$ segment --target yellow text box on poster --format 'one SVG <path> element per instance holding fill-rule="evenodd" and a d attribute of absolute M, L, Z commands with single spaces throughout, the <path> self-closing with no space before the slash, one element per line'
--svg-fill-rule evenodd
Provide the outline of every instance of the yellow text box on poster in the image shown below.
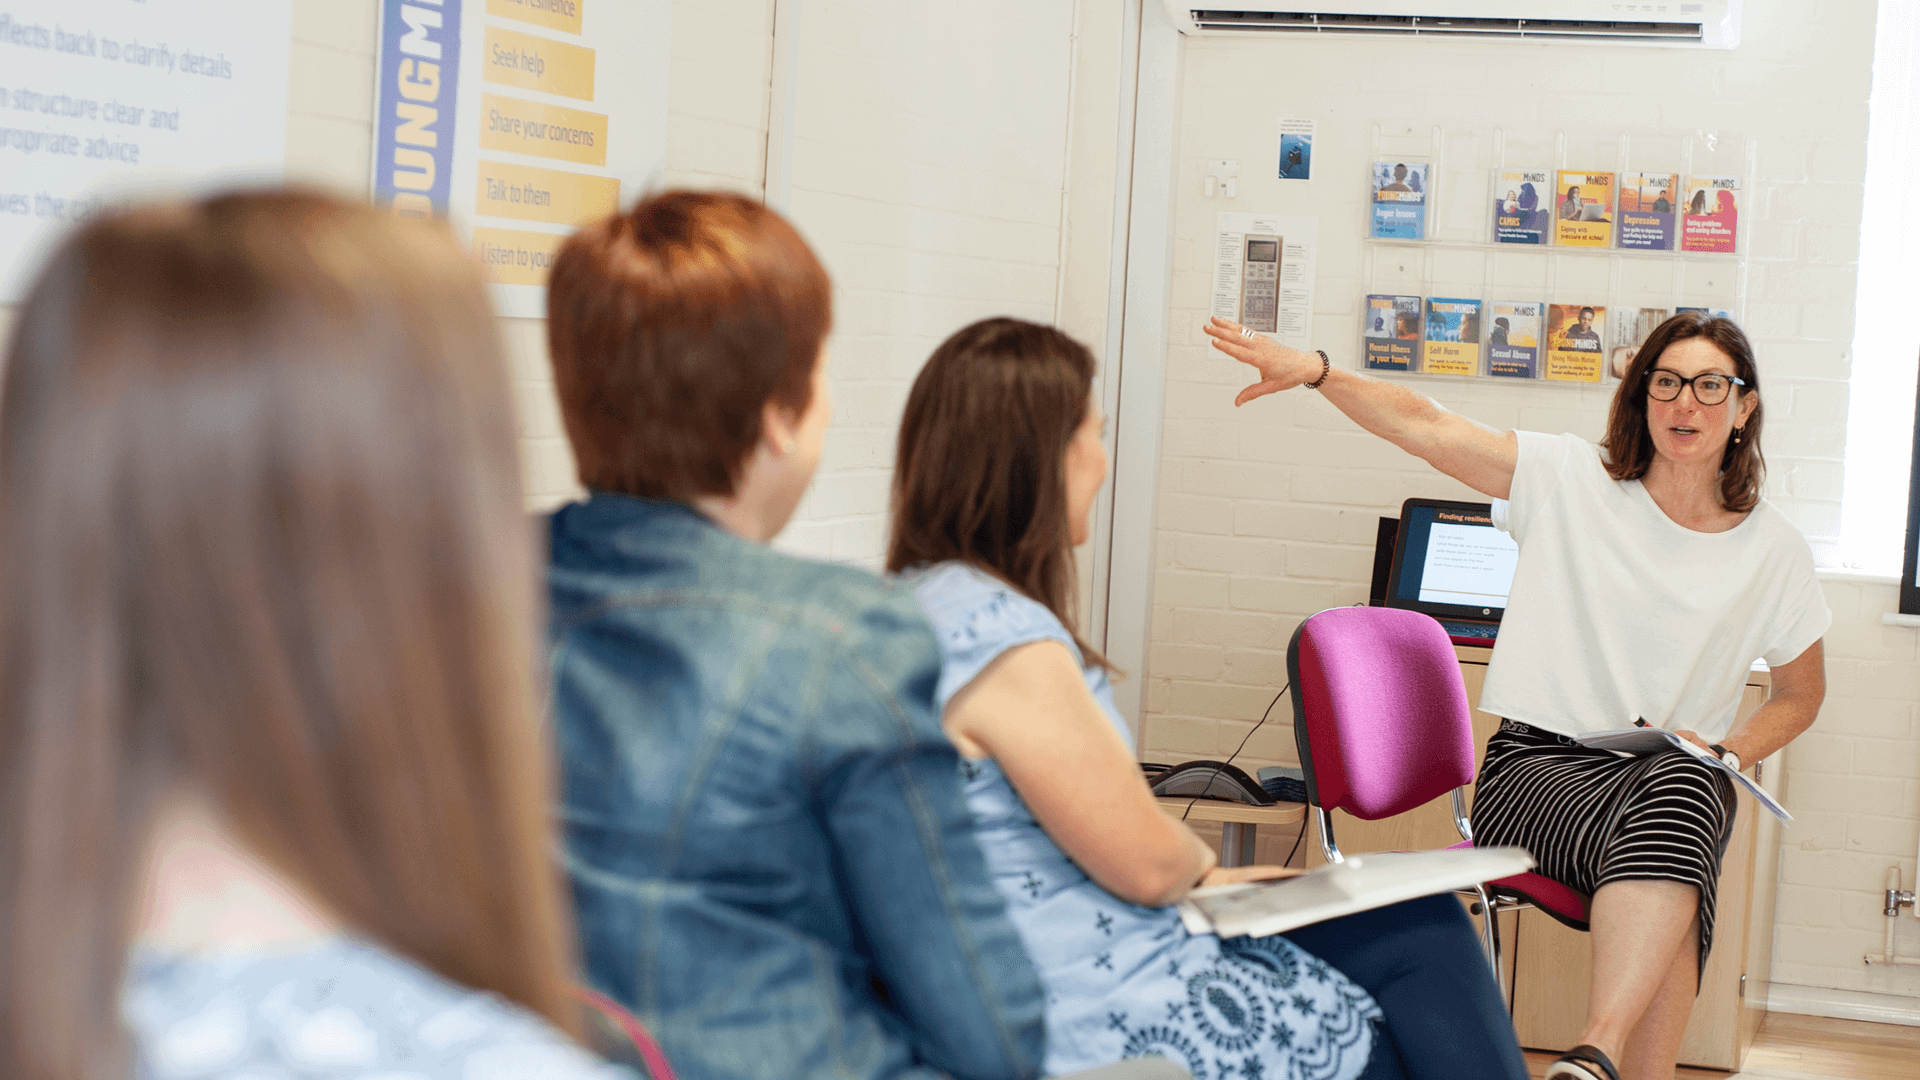
<path fill-rule="evenodd" d="M 601 177 L 488 160 L 479 162 L 475 214 L 570 225 L 606 216 L 618 208 L 621 184 L 617 178 Z"/>
<path fill-rule="evenodd" d="M 554 256 L 566 239 L 566 235 L 484 227 L 476 227 L 473 231 L 473 250 L 485 266 L 492 280 L 497 283 L 546 286 Z"/>
<path fill-rule="evenodd" d="M 581 31 L 581 8 L 584 0 L 487 0 L 488 14 L 575 34 Z"/>
<path fill-rule="evenodd" d="M 1544 376 L 1547 380 L 1589 382 L 1598 383 L 1601 379 L 1601 367 L 1602 353 L 1595 351 L 1574 350 L 1558 348 L 1548 348 Z"/>
<path fill-rule="evenodd" d="M 520 32 L 487 26 L 483 59 L 483 79 L 488 82 L 592 101 L 594 96 L 595 50 Z"/>
<path fill-rule="evenodd" d="M 481 148 L 491 150 L 501 150 L 593 165 L 605 165 L 608 117 L 602 114 L 491 94 L 482 94 Z"/>
<path fill-rule="evenodd" d="M 1428 341 L 1425 346 L 1425 364 L 1423 369 L 1425 373 L 1467 375 L 1474 374 L 1477 366 L 1479 344 Z"/>

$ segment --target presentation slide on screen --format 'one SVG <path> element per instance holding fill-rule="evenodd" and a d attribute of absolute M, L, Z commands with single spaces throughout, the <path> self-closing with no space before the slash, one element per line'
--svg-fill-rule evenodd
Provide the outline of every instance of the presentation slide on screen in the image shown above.
<path fill-rule="evenodd" d="M 372 186 L 375 201 L 402 213 L 447 214 L 466 235 L 494 281 L 494 300 L 502 315 L 536 317 L 545 315 L 545 287 L 552 256 L 578 224 L 605 216 L 659 185 L 664 174 L 672 9 L 668 0 L 383 0 Z"/>
<path fill-rule="evenodd" d="M 1424 563 L 1419 598 L 1423 602 L 1490 607 L 1505 607 L 1520 550 L 1508 533 L 1486 526 L 1453 524 L 1437 521 L 1431 528 Z"/>
<path fill-rule="evenodd" d="M 104 207 L 131 199 L 234 182 L 279 180 L 284 171 L 291 0 L 0 0 L 0 303 L 16 303 L 30 283 L 47 246 L 69 226 Z"/>

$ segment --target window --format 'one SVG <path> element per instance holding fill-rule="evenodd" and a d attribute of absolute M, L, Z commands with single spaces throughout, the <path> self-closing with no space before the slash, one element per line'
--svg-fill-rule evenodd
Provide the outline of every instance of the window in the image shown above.
<path fill-rule="evenodd" d="M 1895 576 L 1901 570 L 1913 436 L 1916 370 L 1920 370 L 1920 318 L 1913 312 L 1920 295 L 1920 215 L 1914 206 L 1920 183 L 1920 5 L 1883 3 L 1878 8 L 1870 108 L 1868 148 L 1845 453 L 1840 558 L 1847 568 Z"/>

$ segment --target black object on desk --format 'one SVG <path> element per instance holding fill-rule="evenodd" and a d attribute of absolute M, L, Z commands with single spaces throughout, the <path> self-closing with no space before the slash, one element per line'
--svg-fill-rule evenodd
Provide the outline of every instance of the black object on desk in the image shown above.
<path fill-rule="evenodd" d="M 1257 806 L 1271 805 L 1277 799 L 1244 771 L 1231 763 L 1206 759 L 1200 759 L 1169 766 L 1143 763 L 1153 794 L 1160 797 L 1206 798 L 1237 802 Z"/>
<path fill-rule="evenodd" d="M 1369 593 L 1369 606 L 1380 607 L 1387 606 L 1386 599 L 1400 521 L 1399 517 L 1380 517 L 1377 523 L 1376 542 Z"/>
<path fill-rule="evenodd" d="M 1271 766 L 1258 769 L 1258 778 L 1263 789 L 1278 802 L 1307 803 L 1303 769 L 1296 767 Z"/>

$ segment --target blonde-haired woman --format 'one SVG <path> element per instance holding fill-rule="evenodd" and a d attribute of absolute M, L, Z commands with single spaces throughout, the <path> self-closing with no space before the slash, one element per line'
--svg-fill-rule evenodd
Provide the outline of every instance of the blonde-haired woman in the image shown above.
<path fill-rule="evenodd" d="M 0 1074 L 12 1080 L 170 1080 L 215 1076 L 602 1077 L 619 1074 L 575 1045 L 581 1017 L 569 997 L 571 927 L 549 845 L 548 755 L 535 709 L 536 571 L 517 478 L 516 429 L 478 273 L 447 232 L 313 194 L 268 191 L 112 212 L 81 227 L 55 250 L 16 316 L 0 406 L 0 821 Z"/>

